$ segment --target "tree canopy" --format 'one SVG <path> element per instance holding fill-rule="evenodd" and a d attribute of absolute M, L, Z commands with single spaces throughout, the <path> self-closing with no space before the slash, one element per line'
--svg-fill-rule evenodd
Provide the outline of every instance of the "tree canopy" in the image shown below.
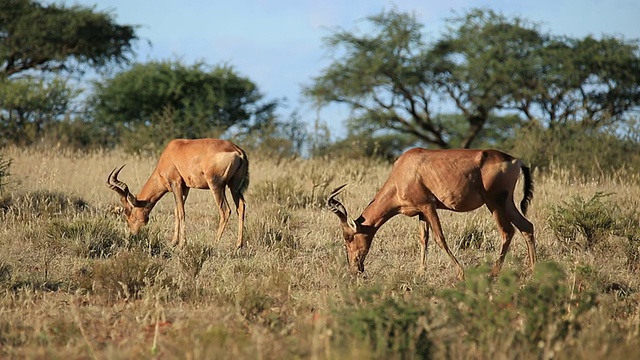
<path fill-rule="evenodd" d="M 114 64 L 122 65 L 129 62 L 129 56 L 133 53 L 132 44 L 137 39 L 134 26 L 116 24 L 111 13 L 97 12 L 93 9 L 77 5 L 69 7 L 57 4 L 43 5 L 33 0 L 0 0 L 0 127 L 1 133 L 0 144 L 8 143 L 29 144 L 43 136 L 46 127 L 66 118 L 73 111 L 72 104 L 80 92 L 63 74 L 82 73 L 87 69 L 98 69 Z"/>
<path fill-rule="evenodd" d="M 132 45 L 137 38 L 135 34 L 135 26 L 116 24 L 111 13 L 95 11 L 95 8 L 89 8 L 78 5 L 67 7 L 56 4 L 44 5 L 32 0 L 2 0 L 0 4 L 0 77 L 6 78 L 16 74 L 31 70 L 50 72 L 63 70 L 76 71 L 87 65 L 93 68 L 98 68 L 111 64 L 127 63 L 132 52 Z"/>
<path fill-rule="evenodd" d="M 350 105 L 353 115 L 349 120 L 353 128 L 388 131 L 411 136 L 425 144 L 443 148 L 455 146 L 470 148 L 484 131 L 497 125 L 490 123 L 510 114 L 551 127 L 561 124 L 576 123 L 595 129 L 620 121 L 626 121 L 630 112 L 640 107 L 640 57 L 637 40 L 630 41 L 608 36 L 598 39 L 590 36 L 582 39 L 551 35 L 540 30 L 538 25 L 517 17 L 510 18 L 491 10 L 473 9 L 449 20 L 449 25 L 441 37 L 428 40 L 414 15 L 391 10 L 367 18 L 370 29 L 363 34 L 342 29 L 334 30 L 325 40 L 327 47 L 338 56 L 304 90 L 304 94 L 321 106 L 335 102 Z M 461 118 L 448 115 L 462 115 L 464 127 L 460 122 Z"/>
<path fill-rule="evenodd" d="M 354 121 L 363 127 L 385 128 L 412 135 L 429 143 L 442 147 L 448 146 L 441 125 L 431 108 L 435 94 L 433 72 L 427 60 L 428 56 L 426 43 L 423 39 L 422 28 L 413 15 L 391 11 L 367 18 L 373 28 L 362 36 L 345 30 L 338 30 L 324 40 L 329 49 L 344 50 L 344 55 L 336 60 L 317 77 L 312 85 L 305 87 L 304 93 L 321 105 L 336 102 L 348 104 L 354 110 Z"/>
<path fill-rule="evenodd" d="M 108 79 L 95 82 L 94 94 L 91 100 L 95 121 L 105 126 L 115 138 L 124 133 L 139 133 L 152 143 L 161 144 L 170 138 L 179 137 L 191 138 L 218 135 L 233 126 L 246 129 L 270 121 L 277 105 L 276 101 L 265 101 L 256 84 L 249 79 L 239 74 L 231 66 L 221 65 L 212 67 L 202 63 L 186 65 L 179 61 L 154 61 L 146 63 L 136 63 L 130 69 L 123 71 Z"/>
<path fill-rule="evenodd" d="M 11 81 L 0 81 L 0 133 L 2 133 L 0 144 L 8 142 L 20 144 L 30 144 L 41 137 L 43 131 L 47 125 L 52 123 L 64 116 L 71 107 L 72 99 L 78 95 L 79 91 L 68 85 L 66 81 L 60 78 L 45 79 L 25 77 Z"/>

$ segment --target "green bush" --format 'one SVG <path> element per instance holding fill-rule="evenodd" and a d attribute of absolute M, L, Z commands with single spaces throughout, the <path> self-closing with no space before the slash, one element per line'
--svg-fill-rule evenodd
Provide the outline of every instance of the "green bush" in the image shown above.
<path fill-rule="evenodd" d="M 639 211 L 636 207 L 636 209 L 622 213 L 617 218 L 617 224 L 614 233 L 626 240 L 625 247 L 625 254 L 627 258 L 626 264 L 630 271 L 640 270 L 640 216 Z"/>
<path fill-rule="evenodd" d="M 467 272 L 467 280 L 454 289 L 444 290 L 441 295 L 452 327 L 461 327 L 468 341 L 479 349 L 487 359 L 498 355 L 509 358 L 518 356 L 511 350 L 539 353 L 542 349 L 541 358 L 549 358 L 557 348 L 562 346 L 571 338 L 575 338 L 580 330 L 580 317 L 596 305 L 595 293 L 589 290 L 574 292 L 568 279 L 558 264 L 540 262 L 536 266 L 533 278 L 522 286 L 513 272 L 503 271 L 496 282 L 489 277 L 489 268 L 471 269 Z"/>
<path fill-rule="evenodd" d="M 358 290 L 354 297 L 347 298 L 346 306 L 334 308 L 333 312 L 336 320 L 335 330 L 337 334 L 334 338 L 338 345 L 347 349 L 357 343 L 367 347 L 375 358 L 386 358 L 393 357 L 408 358 L 430 358 L 434 345 L 430 336 L 428 323 L 432 317 L 429 307 L 422 303 L 402 300 L 391 296 L 383 296 L 378 290 L 369 288 Z"/>
<path fill-rule="evenodd" d="M 124 250 L 107 259 L 94 261 L 88 266 L 83 267 L 76 272 L 75 281 L 76 286 L 90 292 L 95 295 L 104 297 L 108 301 L 112 301 L 134 299 L 140 298 L 144 289 L 148 286 L 154 285 L 158 276 L 162 270 L 162 266 L 159 262 L 155 261 L 144 252 L 140 250 L 134 250 L 130 251 Z"/>
<path fill-rule="evenodd" d="M 573 175 L 579 178 L 587 179 L 613 173 L 617 171 L 628 171 L 632 173 L 637 173 L 636 169 L 640 168 L 640 142 L 631 136 L 621 138 L 620 133 L 615 127 L 595 129 L 586 128 L 577 124 L 568 124 L 556 126 L 550 129 L 531 123 L 517 130 L 516 135 L 499 147 L 523 159 L 534 168 L 548 170 L 553 168 L 570 169 Z"/>
<path fill-rule="evenodd" d="M 598 192 L 588 199 L 583 198 L 580 196 L 575 196 L 569 201 L 553 207 L 549 218 L 548 223 L 557 238 L 567 246 L 575 245 L 585 249 L 589 249 L 605 238 L 610 233 L 615 230 L 616 224 L 616 215 L 620 211 L 613 202 L 605 200 L 610 194 L 605 194 Z M 579 234 L 584 239 L 581 244 Z"/>
<path fill-rule="evenodd" d="M 580 317 L 596 306 L 596 293 L 591 289 L 575 292 L 563 271 L 558 264 L 549 262 L 538 264 L 532 280 L 520 290 L 519 295 L 522 313 L 526 318 L 524 329 L 525 341 L 539 346 L 544 345 L 544 350 L 550 352 L 556 348 L 556 344 L 563 342 L 568 338 L 576 335 L 581 330 Z M 580 277 L 577 273 L 576 278 Z"/>

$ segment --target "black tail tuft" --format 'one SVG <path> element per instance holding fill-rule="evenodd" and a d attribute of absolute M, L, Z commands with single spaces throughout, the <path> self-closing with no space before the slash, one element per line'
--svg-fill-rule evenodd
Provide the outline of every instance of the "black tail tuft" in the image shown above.
<path fill-rule="evenodd" d="M 242 175 L 239 186 L 237 191 L 239 195 L 243 196 L 249 185 L 249 161 L 247 156 L 245 152 L 243 150 L 242 152 L 242 161 L 243 161 L 239 170 Z"/>
<path fill-rule="evenodd" d="M 524 165 L 523 164 L 521 168 L 523 173 L 524 179 L 524 183 L 523 188 L 524 196 L 520 204 L 521 212 L 522 210 L 523 215 L 526 215 L 527 210 L 530 203 L 533 197 L 534 186 L 533 181 L 531 174 L 530 168 Z"/>

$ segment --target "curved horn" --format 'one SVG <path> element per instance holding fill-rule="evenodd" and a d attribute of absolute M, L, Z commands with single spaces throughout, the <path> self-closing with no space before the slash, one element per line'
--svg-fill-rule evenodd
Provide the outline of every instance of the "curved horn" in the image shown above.
<path fill-rule="evenodd" d="M 124 164 L 121 166 L 113 169 L 108 177 L 107 182 L 107 186 L 112 190 L 113 190 L 123 197 L 126 197 L 128 192 L 128 188 L 126 184 L 118 180 L 117 177 L 119 173 L 126 164 Z"/>
<path fill-rule="evenodd" d="M 347 184 L 344 184 L 334 189 L 327 199 L 326 204 L 330 211 L 334 213 L 339 217 L 341 222 L 343 223 L 347 222 L 347 212 L 345 208 L 340 201 L 335 198 L 343 189 Z"/>
<path fill-rule="evenodd" d="M 345 207 L 340 201 L 335 198 L 345 188 L 347 184 L 344 184 L 336 188 L 335 188 L 329 196 L 326 203 L 328 208 L 339 217 L 340 221 L 343 226 L 347 226 L 354 230 L 354 231 L 358 231 L 358 225 L 353 219 L 349 218 Z"/>
<path fill-rule="evenodd" d="M 122 166 L 114 168 L 111 172 L 108 178 L 107 183 L 108 187 L 113 190 L 128 201 L 132 206 L 137 207 L 142 207 L 146 204 L 137 200 L 136 196 L 131 193 L 126 183 L 123 182 L 118 179 L 119 174 L 126 164 L 123 164 Z"/>

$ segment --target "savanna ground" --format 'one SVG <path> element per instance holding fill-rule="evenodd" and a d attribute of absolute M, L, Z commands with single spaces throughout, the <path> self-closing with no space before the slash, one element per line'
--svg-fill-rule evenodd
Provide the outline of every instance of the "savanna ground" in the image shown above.
<path fill-rule="evenodd" d="M 251 157 L 251 184 L 247 192 L 246 248 L 234 251 L 237 219 L 234 213 L 221 243 L 213 243 L 218 220 L 211 192 L 192 190 L 186 205 L 188 247 L 175 250 L 168 245 L 173 229 L 173 200 L 170 193 L 161 200 L 142 236 L 130 237 L 117 210 L 118 196 L 104 185 L 108 174 L 117 165 L 128 163 L 120 176 L 136 193 L 154 168 L 156 157 L 128 155 L 120 152 L 68 153 L 52 150 L 37 150 L 3 149 L 4 157 L 12 159 L 10 182 L 0 197 L 0 358 L 179 358 L 192 359 L 215 358 L 256 359 L 285 358 L 470 358 L 475 359 L 640 358 L 639 268 L 640 234 L 638 220 L 640 176 L 634 171 L 581 180 L 569 171 L 534 172 L 535 195 L 527 217 L 536 225 L 539 263 L 533 272 L 527 270 L 526 245 L 517 233 L 501 274 L 496 280 L 488 278 L 489 265 L 495 260 L 501 240 L 487 208 L 464 214 L 439 212 L 449 244 L 467 269 L 467 281 L 457 282 L 451 261 L 431 240 L 426 272 L 419 271 L 418 219 L 396 216 L 379 231 L 366 261 L 366 276 L 349 275 L 336 215 L 323 208 L 325 197 L 335 185 L 350 184 L 340 198 L 354 218 L 367 205 L 390 171 L 390 164 L 355 160 L 283 160 Z M 521 183 L 516 196 L 521 200 Z"/>

